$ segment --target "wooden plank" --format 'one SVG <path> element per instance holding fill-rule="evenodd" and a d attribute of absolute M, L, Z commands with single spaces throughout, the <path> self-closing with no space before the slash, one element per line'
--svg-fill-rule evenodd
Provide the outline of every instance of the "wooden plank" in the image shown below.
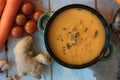
<path fill-rule="evenodd" d="M 5 49 L 5 45 L 1 51 L 0 49 L 0 61 L 2 59 L 6 59 L 7 60 L 6 52 Z M 7 72 L 7 71 L 3 73 L 0 73 L 0 80 L 6 80 Z"/>
<path fill-rule="evenodd" d="M 30 1 L 34 3 L 36 7 L 36 9 L 40 9 L 46 12 L 47 11 L 49 10 L 49 0 L 24 0 L 26 1 Z"/>
<path fill-rule="evenodd" d="M 6 56 L 5 45 L 1 51 L 0 49 L 0 59 L 6 59 L 7 57 Z"/>
<path fill-rule="evenodd" d="M 15 39 L 11 37 L 9 37 L 8 44 L 8 60 L 10 65 L 11 65 L 9 70 L 8 71 L 8 76 L 10 76 L 14 74 L 17 74 L 16 64 L 15 61 L 14 57 L 15 57 L 13 53 L 13 48 L 14 48 L 16 44 L 20 39 Z M 34 42 L 34 46 L 33 44 L 34 48 L 34 52 L 47 52 L 44 45 L 43 35 L 42 35 L 38 32 L 37 32 L 33 35 L 31 36 L 33 36 L 35 41 Z M 31 3 L 32 2 L 36 4 L 34 5 L 38 8 L 36 9 L 41 9 L 45 11 L 48 11 L 49 7 L 49 5 L 48 0 L 31 0 Z M 45 66 L 45 69 L 43 71 L 42 78 L 39 80 L 51 80 L 51 66 Z M 27 76 L 22 78 L 21 80 L 37 80 L 29 75 Z M 30 1 L 30 0 L 24 0 L 26 1 Z"/>
<path fill-rule="evenodd" d="M 100 62 L 92 67 L 95 72 L 100 79 L 103 80 L 116 80 L 116 75 L 117 71 L 118 61 L 119 55 L 117 54 L 120 54 L 120 47 L 119 40 L 118 36 L 114 33 L 112 31 L 110 27 L 108 28 L 110 28 L 111 40 L 114 44 L 115 46 L 115 52 L 113 58 L 111 60 L 104 62 Z M 98 4 L 97 8 L 100 13 L 104 16 L 108 23 L 109 25 L 112 21 L 115 13 L 118 8 L 118 6 L 115 2 L 115 0 L 98 0 L 97 3 Z"/>
<path fill-rule="evenodd" d="M 53 65 L 52 66 L 52 80 L 96 80 L 98 79 L 94 76 L 94 72 L 89 68 L 76 70 L 71 69 L 67 68 L 64 67 L 60 65 L 54 61 Z M 51 10 L 54 11 L 55 11 L 60 8 L 64 6 L 69 4 L 73 4 L 77 3 L 84 4 L 90 6 L 94 8 L 95 6 L 94 7 L 95 3 L 94 0 L 71 0 L 73 1 L 69 0 L 51 0 Z"/>
<path fill-rule="evenodd" d="M 72 4 L 83 4 L 89 6 L 93 8 L 95 8 L 95 1 L 93 0 L 72 0 Z"/>
<path fill-rule="evenodd" d="M 15 57 L 13 52 L 13 48 L 14 48 L 16 44 L 20 39 L 15 39 L 10 36 L 8 40 L 8 62 L 10 65 L 10 69 L 8 71 L 8 76 L 13 76 L 11 75 L 17 74 L 17 70 L 15 61 Z"/>
<path fill-rule="evenodd" d="M 72 3 L 72 0 L 50 0 L 50 9 L 51 11 L 55 11 L 60 8 L 66 5 L 68 5 Z"/>
<path fill-rule="evenodd" d="M 97 80 L 97 78 L 93 75 L 94 73 L 91 69 L 87 68 L 83 69 L 76 69 L 78 70 L 66 68 L 62 66 L 55 62 L 54 63 L 52 68 L 53 72 L 52 76 L 53 74 L 52 79 L 53 80 Z"/>
<path fill-rule="evenodd" d="M 113 16 L 118 8 L 118 6 L 115 1 L 116 0 L 96 0 L 97 2 L 97 10 L 101 13 L 108 23 L 110 23 L 112 21 L 113 17 Z"/>

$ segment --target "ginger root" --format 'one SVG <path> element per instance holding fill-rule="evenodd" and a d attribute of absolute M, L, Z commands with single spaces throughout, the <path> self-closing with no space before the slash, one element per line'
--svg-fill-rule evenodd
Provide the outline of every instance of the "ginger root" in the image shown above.
<path fill-rule="evenodd" d="M 5 79 L 7 80 L 14 80 L 13 77 L 14 76 L 10 76 Z"/>
<path fill-rule="evenodd" d="M 6 60 L 0 60 L 0 72 L 2 72 L 9 68 L 9 65 Z"/>
<path fill-rule="evenodd" d="M 22 79 L 16 74 L 15 74 L 11 76 L 9 76 L 5 79 L 7 80 L 24 80 Z"/>
<path fill-rule="evenodd" d="M 33 41 L 32 37 L 30 36 L 26 36 L 28 37 L 25 37 L 17 43 L 14 49 L 15 58 L 18 72 L 18 76 L 24 76 L 28 74 L 29 74 L 38 79 L 42 77 L 41 76 L 42 70 L 44 65 L 50 65 L 52 61 L 51 57 L 47 54 L 43 54 L 41 53 L 36 56 L 33 57 L 33 53 L 31 48 Z"/>

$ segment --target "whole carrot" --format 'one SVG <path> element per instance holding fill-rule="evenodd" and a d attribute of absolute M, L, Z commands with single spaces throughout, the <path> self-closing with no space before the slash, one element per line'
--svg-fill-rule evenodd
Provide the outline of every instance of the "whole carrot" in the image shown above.
<path fill-rule="evenodd" d="M 6 3 L 6 0 L 0 0 L 0 18 L 2 14 L 2 13 Z"/>
<path fill-rule="evenodd" d="M 8 37 L 13 23 L 17 13 L 19 9 L 21 4 L 22 4 L 22 0 L 7 0 L 6 3 L 3 13 L 1 18 L 0 27 L 0 48 L 1 50 L 3 46 Z"/>

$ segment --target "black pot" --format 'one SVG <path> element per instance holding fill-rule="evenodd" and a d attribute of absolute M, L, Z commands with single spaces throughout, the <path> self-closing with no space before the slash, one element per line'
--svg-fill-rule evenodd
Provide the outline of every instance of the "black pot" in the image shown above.
<path fill-rule="evenodd" d="M 84 5 L 78 4 L 71 4 L 73 5 L 68 5 L 64 7 L 61 8 L 54 13 L 48 12 L 42 15 L 39 19 L 38 24 L 38 28 L 41 33 L 44 34 L 44 39 L 46 48 L 48 52 L 52 57 L 52 58 L 60 64 L 66 67 L 76 69 L 85 68 L 94 64 L 98 62 L 99 61 L 105 61 L 110 59 L 113 55 L 114 51 L 114 47 L 110 40 L 110 33 L 108 29 L 108 25 L 104 18 L 103 18 L 101 14 L 94 9 L 90 7 Z M 91 12 L 97 16 L 103 24 L 104 26 L 105 31 L 106 35 L 106 40 L 103 48 L 100 54 L 100 55 L 90 62 L 86 63 L 87 64 L 77 65 L 69 64 L 64 62 L 55 56 L 53 51 L 51 49 L 48 43 L 48 33 L 51 23 L 58 14 L 65 10 L 69 9 L 72 8 L 85 9 Z M 47 23 L 45 27 L 43 27 L 43 21 L 47 18 L 49 18 Z M 110 50 L 109 55 L 108 53 L 106 57 L 105 54 L 106 50 L 109 46 Z"/>

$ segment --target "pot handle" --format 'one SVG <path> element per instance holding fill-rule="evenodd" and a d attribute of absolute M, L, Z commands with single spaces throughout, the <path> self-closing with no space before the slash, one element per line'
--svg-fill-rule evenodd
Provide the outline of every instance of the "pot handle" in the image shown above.
<path fill-rule="evenodd" d="M 42 15 L 40 17 L 37 23 L 38 29 L 42 35 L 43 33 L 44 35 L 44 30 L 46 26 L 45 26 L 43 22 L 46 20 L 44 19 L 49 19 L 46 21 L 48 21 L 51 16 L 53 13 L 54 12 L 47 12 Z M 47 23 L 48 22 L 46 22 L 46 23 Z"/>
<path fill-rule="evenodd" d="M 110 40 L 109 45 L 109 47 L 110 51 L 108 55 L 103 57 L 101 60 L 102 61 L 106 61 L 110 60 L 113 56 L 115 51 L 115 48 L 112 42 Z"/>

